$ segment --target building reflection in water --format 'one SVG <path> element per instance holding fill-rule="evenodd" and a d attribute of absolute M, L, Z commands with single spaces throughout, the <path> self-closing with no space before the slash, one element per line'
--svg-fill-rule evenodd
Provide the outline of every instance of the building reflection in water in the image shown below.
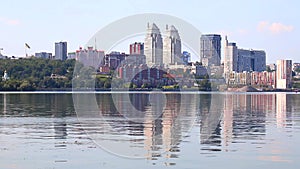
<path fill-rule="evenodd" d="M 263 140 L 266 134 L 266 129 L 267 119 L 272 119 L 276 118 L 276 123 L 278 127 L 284 127 L 288 124 L 292 124 L 291 123 L 290 119 L 292 111 L 292 105 L 290 100 L 291 96 L 290 94 L 288 98 L 286 93 L 273 93 L 269 94 L 226 94 L 224 101 L 224 112 L 222 121 L 221 125 L 222 133 L 222 145 L 226 152 L 227 148 L 231 143 L 246 140 Z"/>
<path fill-rule="evenodd" d="M 3 104 L 3 113 L 2 111 L 3 115 L 5 115 L 7 114 L 7 97 L 10 97 L 6 95 L 8 94 L 4 93 L 2 94 L 3 96 L 3 102 L 2 100 Z"/>
<path fill-rule="evenodd" d="M 200 114 L 200 143 L 206 145 L 215 146 L 213 147 L 204 147 L 201 149 L 205 150 L 210 149 L 208 150 L 215 151 L 220 151 L 220 149 L 215 147 L 221 146 L 220 145 L 221 141 L 220 132 L 220 122 L 223 109 L 223 105 L 224 95 L 220 94 L 202 94 L 201 93 L 199 102 L 200 102 L 199 106 Z"/>
<path fill-rule="evenodd" d="M 271 123 L 267 120 L 276 118 L 275 124 L 280 128 L 288 127 L 293 124 L 292 121 L 293 112 L 299 112 L 300 108 L 299 104 L 300 100 L 299 95 L 294 95 L 283 93 L 257 94 L 217 93 L 186 94 L 174 93 L 158 93 L 155 95 L 152 93 L 131 93 L 127 96 L 123 93 L 119 93 L 114 96 L 111 93 L 107 94 L 97 94 L 94 102 L 90 99 L 95 95 L 87 94 L 80 94 L 80 99 L 81 103 L 75 102 L 74 105 L 83 110 L 83 114 L 77 114 L 82 127 L 96 142 L 105 143 L 115 149 L 125 149 L 128 156 L 139 155 L 154 160 L 162 158 L 169 159 L 177 158 L 181 149 L 181 142 L 189 133 L 190 128 L 194 126 L 194 121 L 198 120 L 200 127 L 199 132 L 200 146 L 203 151 L 230 151 L 233 143 L 250 141 L 257 142 L 266 138 L 266 126 Z M 56 94 L 3 94 L 0 98 L 0 104 L 1 116 L 52 117 L 49 126 L 40 126 L 36 129 L 36 125 L 28 125 L 24 128 L 30 130 L 51 130 L 54 133 L 47 133 L 59 143 L 68 138 L 68 130 L 71 126 L 66 117 L 74 116 L 72 96 L 76 98 L 76 95 Z M 73 130 L 71 134 L 82 132 Z M 58 144 L 55 146 L 64 146 Z M 133 154 L 136 150 L 137 154 Z"/>
<path fill-rule="evenodd" d="M 120 142 L 120 140 L 124 140 L 124 134 L 130 137 L 131 142 L 130 147 L 131 154 L 138 152 L 144 157 L 154 160 L 161 158 L 176 158 L 180 150 L 178 146 L 184 137 L 193 125 L 196 118 L 196 107 L 197 100 L 195 95 L 170 94 L 160 93 L 135 93 L 128 96 L 121 94 L 115 94 L 115 96 L 103 95 L 97 96 L 97 100 L 100 110 L 100 112 L 113 129 L 108 132 L 112 133 L 119 130 L 119 140 L 112 140 L 116 142 Z M 115 103 L 107 105 L 106 100 L 110 97 L 110 103 Z M 118 117 L 110 121 L 109 120 L 113 117 Z M 102 138 L 106 138 L 104 135 Z"/>
<path fill-rule="evenodd" d="M 65 105 L 67 100 L 69 100 L 69 98 L 67 98 L 67 96 L 54 94 L 50 101 L 51 105 L 52 118 L 53 116 L 54 118 L 53 124 L 54 132 L 54 138 L 57 139 L 66 139 L 68 135 L 67 128 L 67 124 L 66 119 L 65 119 L 67 115 L 67 111 L 62 108 L 67 107 L 69 107 Z M 55 145 L 64 147 L 67 145 Z M 62 101 L 63 100 L 65 101 Z"/>
<path fill-rule="evenodd" d="M 224 151 L 228 151 L 227 147 L 233 142 L 236 142 L 246 140 L 259 140 L 263 138 L 266 132 L 266 114 L 269 112 L 274 112 L 275 108 L 275 99 L 274 95 L 268 94 L 264 95 L 260 94 L 226 94 L 224 101 L 224 112 L 222 121 L 221 125 L 222 133 L 222 144 Z"/>
<path fill-rule="evenodd" d="M 287 94 L 285 93 L 277 93 L 276 96 L 276 111 L 277 127 L 281 128 L 286 127 L 286 126 L 291 124 L 291 118 L 290 118 L 292 115 L 292 107 L 290 103 L 291 103 L 291 97 L 287 97 Z"/>

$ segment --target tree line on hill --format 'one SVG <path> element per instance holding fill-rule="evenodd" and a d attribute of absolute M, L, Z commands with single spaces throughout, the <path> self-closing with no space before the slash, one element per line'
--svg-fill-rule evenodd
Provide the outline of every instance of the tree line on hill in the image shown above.
<path fill-rule="evenodd" d="M 0 59 L 0 75 L 3 76 L 5 70 L 7 72 L 9 79 L 6 80 L 0 77 L 0 90 L 5 91 L 29 91 L 41 89 L 62 88 L 71 88 L 72 86 L 71 82 L 72 82 L 73 73 L 75 62 L 75 60 L 65 60 L 67 61 L 45 59 L 37 58 L 28 58 L 24 59 Z M 59 75 L 54 77 L 53 75 Z"/>
<path fill-rule="evenodd" d="M 113 71 L 107 75 L 103 75 L 99 74 L 95 68 L 91 67 L 84 67 L 83 64 L 77 62 L 73 59 L 63 61 L 61 60 L 54 60 L 38 58 L 24 58 L 22 59 L 0 59 L 0 91 L 24 91 L 47 90 L 70 90 L 73 86 L 82 89 L 86 88 L 105 89 L 110 89 L 112 85 L 122 88 L 130 88 L 134 89 L 136 87 L 132 84 L 125 84 L 123 80 L 116 78 L 112 81 L 112 77 L 114 77 Z M 210 90 L 210 81 L 206 78 L 202 78 L 205 80 L 197 82 L 199 86 L 199 90 Z M 155 88 L 158 86 L 148 86 L 145 84 L 139 88 Z M 3 79 L 4 71 L 6 71 L 8 75 L 9 79 Z M 175 85 L 173 85 L 174 90 L 175 89 L 179 88 Z"/>

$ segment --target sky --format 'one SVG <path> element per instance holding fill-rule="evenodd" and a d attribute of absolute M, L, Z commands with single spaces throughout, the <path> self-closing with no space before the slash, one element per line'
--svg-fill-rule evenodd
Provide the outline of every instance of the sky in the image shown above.
<path fill-rule="evenodd" d="M 160 13 L 174 16 L 184 20 L 190 23 L 203 33 L 211 33 L 222 34 L 223 41 L 227 34 L 229 42 L 236 42 L 239 48 L 265 50 L 267 57 L 267 63 L 275 63 L 277 59 L 291 59 L 295 62 L 300 62 L 300 45 L 299 41 L 300 33 L 300 12 L 298 12 L 300 5 L 300 1 L 294 0 L 251 0 L 246 1 L 236 0 L 211 0 L 207 1 L 197 0 L 118 0 L 63 0 L 46 0 L 42 1 L 32 0 L 2 0 L 0 7 L 0 48 L 4 49 L 0 52 L 4 55 L 13 56 L 24 56 L 25 52 L 24 43 L 28 43 L 32 49 L 26 51 L 30 54 L 43 51 L 54 53 L 54 43 L 61 41 L 68 41 L 68 52 L 75 51 L 80 46 L 84 46 L 93 35 L 102 28 L 115 21 L 124 17 L 137 14 L 150 13 Z M 128 46 L 124 47 L 124 51 L 128 53 Z"/>

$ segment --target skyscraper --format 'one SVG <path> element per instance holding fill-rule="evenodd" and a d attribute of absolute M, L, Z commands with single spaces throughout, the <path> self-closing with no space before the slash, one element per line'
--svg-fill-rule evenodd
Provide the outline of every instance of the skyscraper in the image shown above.
<path fill-rule="evenodd" d="M 277 62 L 276 81 L 276 88 L 282 89 L 291 88 L 292 86 L 292 60 L 278 60 Z"/>
<path fill-rule="evenodd" d="M 58 60 L 66 60 L 67 58 L 67 42 L 56 42 L 55 45 L 55 59 Z"/>
<path fill-rule="evenodd" d="M 205 34 L 207 35 L 202 35 L 200 39 L 200 60 L 204 66 L 210 66 L 214 65 L 216 66 L 220 66 L 221 60 L 221 36 L 216 34 Z"/>
<path fill-rule="evenodd" d="M 163 63 L 166 65 L 172 65 L 182 63 L 182 60 L 180 59 L 182 54 L 181 51 L 181 40 L 177 29 L 172 25 L 171 24 L 170 29 L 167 24 L 166 27 L 166 35 L 164 39 L 163 48 Z"/>
<path fill-rule="evenodd" d="M 163 46 L 161 34 L 159 29 L 155 23 L 154 23 L 150 26 L 149 22 L 147 26 L 147 31 L 145 39 L 144 49 L 144 53 L 146 57 L 146 62 L 149 66 L 154 65 L 162 65 L 163 63 Z"/>
<path fill-rule="evenodd" d="M 228 72 L 238 71 L 238 49 L 236 45 L 236 43 L 229 43 L 226 35 L 225 39 L 224 56 L 224 73 L 230 73 Z"/>

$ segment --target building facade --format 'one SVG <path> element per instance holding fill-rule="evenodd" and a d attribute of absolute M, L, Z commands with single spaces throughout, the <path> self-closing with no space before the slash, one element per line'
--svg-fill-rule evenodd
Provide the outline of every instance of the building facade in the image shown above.
<path fill-rule="evenodd" d="M 238 49 L 236 43 L 229 43 L 226 35 L 225 39 L 224 52 L 224 71 L 225 73 L 234 72 L 232 71 L 238 72 Z"/>
<path fill-rule="evenodd" d="M 35 53 L 35 57 L 38 58 L 51 59 L 53 59 L 52 53 L 42 52 L 38 53 Z"/>
<path fill-rule="evenodd" d="M 55 45 L 55 59 L 58 60 L 66 60 L 67 58 L 67 42 L 56 42 Z"/>
<path fill-rule="evenodd" d="M 248 71 L 260 71 L 258 72 L 265 71 L 266 69 L 266 55 L 264 51 L 260 50 L 255 50 L 249 49 L 251 50 L 242 49 L 238 49 L 238 70 L 239 72 Z"/>
<path fill-rule="evenodd" d="M 200 60 L 204 66 L 208 67 L 209 66 L 213 65 L 218 66 L 221 64 L 221 36 L 216 34 L 205 34 L 207 35 L 202 35 L 200 39 Z"/>
<path fill-rule="evenodd" d="M 135 65 L 146 64 L 146 56 L 142 54 L 131 54 L 127 56 L 126 57 L 124 63 L 125 64 L 131 64 Z"/>
<path fill-rule="evenodd" d="M 187 51 L 183 51 L 181 58 L 181 59 L 183 63 L 183 64 L 188 65 L 191 59 L 191 54 L 188 52 Z"/>
<path fill-rule="evenodd" d="M 278 60 L 277 63 L 277 76 L 276 74 L 277 80 L 277 84 L 276 88 L 281 89 L 291 88 L 292 86 L 292 60 Z"/>
<path fill-rule="evenodd" d="M 169 27 L 167 24 L 166 26 L 166 30 L 165 32 L 166 34 L 164 38 L 163 49 L 163 61 L 164 65 L 169 66 L 167 65 L 182 64 L 184 63 L 180 60 L 182 54 L 181 51 L 181 40 L 177 29 L 172 25 Z"/>
<path fill-rule="evenodd" d="M 261 72 L 249 72 L 243 71 L 245 72 L 230 72 L 227 79 L 227 84 L 230 85 L 237 85 L 246 86 L 250 85 L 259 86 L 267 86 L 271 88 L 275 88 L 276 86 L 276 72 L 269 72 L 265 71 Z"/>
<path fill-rule="evenodd" d="M 121 53 L 116 51 L 112 51 L 111 53 L 105 55 L 105 65 L 110 66 L 108 67 L 112 70 L 118 69 L 116 68 L 121 65 L 121 63 L 125 60 L 128 55 L 129 54 Z"/>
<path fill-rule="evenodd" d="M 130 51 L 130 55 L 144 55 L 144 43 L 139 42 L 135 42 L 135 43 L 130 44 L 129 51 Z"/>
<path fill-rule="evenodd" d="M 148 23 L 144 46 L 144 53 L 146 57 L 146 61 L 147 65 L 151 66 L 152 65 L 163 65 L 163 46 L 162 37 L 159 29 L 155 23 L 153 23 L 150 27 L 150 24 Z"/>
<path fill-rule="evenodd" d="M 77 61 L 81 62 L 84 66 L 89 67 L 89 66 L 93 67 L 97 69 L 101 66 L 104 65 L 104 51 L 94 50 L 93 47 L 88 47 L 88 49 L 82 49 L 80 46 L 79 50 L 76 51 L 76 55 L 75 57 Z"/>
<path fill-rule="evenodd" d="M 224 55 L 224 73 L 225 79 L 230 78 L 228 77 L 231 72 L 245 72 L 243 71 L 250 72 L 255 72 L 253 71 L 261 72 L 266 70 L 266 55 L 265 51 L 261 50 L 254 50 L 250 49 L 250 50 L 243 49 L 239 49 L 236 44 L 237 43 L 229 43 L 226 36 L 225 40 Z"/>

